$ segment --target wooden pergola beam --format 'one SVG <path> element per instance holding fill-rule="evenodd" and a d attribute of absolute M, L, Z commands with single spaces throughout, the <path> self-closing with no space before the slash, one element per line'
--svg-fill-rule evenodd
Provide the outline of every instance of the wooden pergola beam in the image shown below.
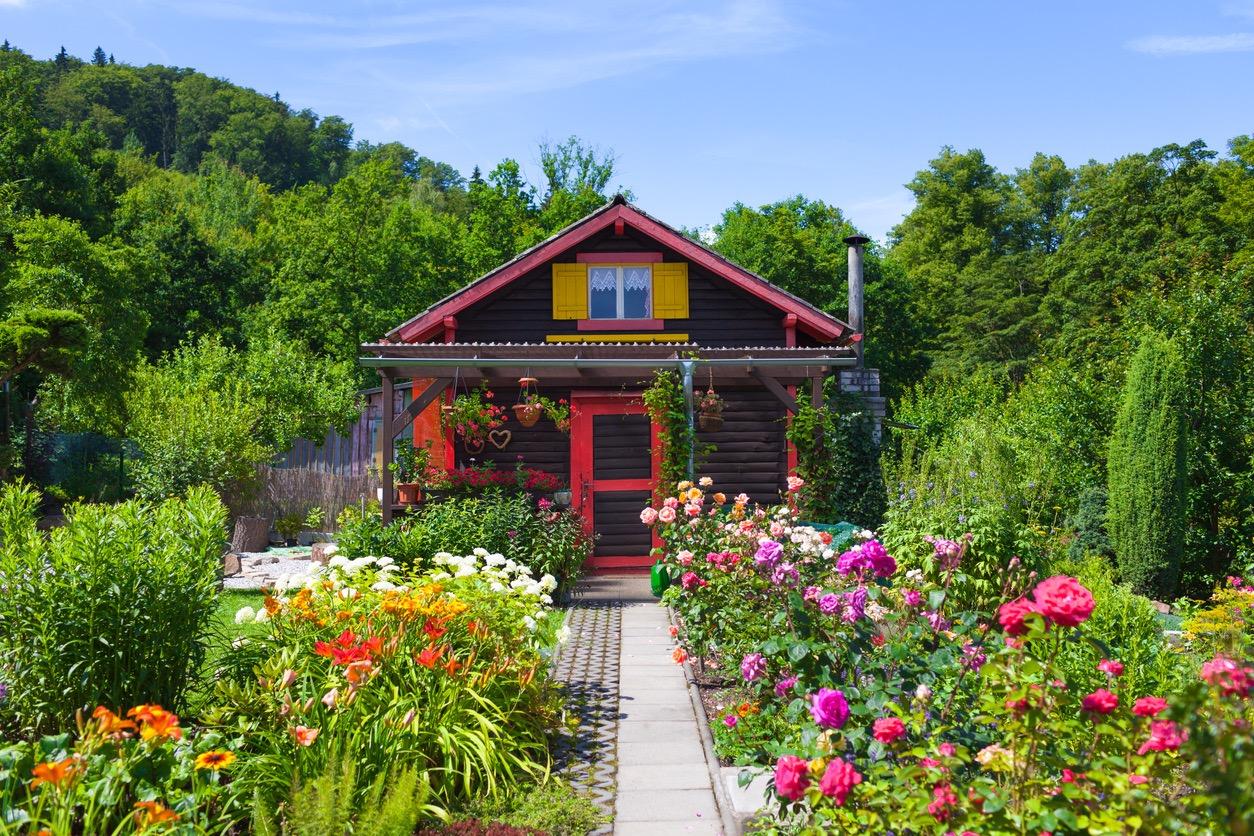
<path fill-rule="evenodd" d="M 446 388 L 453 383 L 453 377 L 440 377 L 435 379 L 423 390 L 422 394 L 414 397 L 409 404 L 394 420 L 392 428 L 392 438 L 399 436 L 414 419 L 435 400 L 440 397 Z"/>
<path fill-rule="evenodd" d="M 763 373 L 757 369 L 752 369 L 750 374 L 778 400 L 783 404 L 789 413 L 795 414 L 798 408 L 796 399 L 774 378 Z"/>

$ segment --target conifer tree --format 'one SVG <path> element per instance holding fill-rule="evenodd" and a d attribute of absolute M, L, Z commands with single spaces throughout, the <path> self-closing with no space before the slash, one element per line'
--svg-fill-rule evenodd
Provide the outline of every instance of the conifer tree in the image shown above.
<path fill-rule="evenodd" d="M 100 46 L 97 46 L 93 52 L 92 59 L 92 63 L 96 66 L 100 67 L 105 66 L 108 62 L 106 54 Z"/>
<path fill-rule="evenodd" d="M 1167 600 L 1174 594 L 1181 570 L 1186 506 L 1186 372 L 1179 350 L 1173 342 L 1156 334 L 1149 334 L 1129 363 L 1121 404 L 1117 414 L 1108 457 L 1108 529 L 1122 580 L 1132 585 L 1138 592 Z"/>

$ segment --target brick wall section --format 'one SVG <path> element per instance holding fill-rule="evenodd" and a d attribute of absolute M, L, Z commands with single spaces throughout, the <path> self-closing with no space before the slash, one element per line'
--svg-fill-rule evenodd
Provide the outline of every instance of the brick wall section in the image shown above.
<path fill-rule="evenodd" d="M 880 394 L 879 369 L 856 368 L 839 370 L 839 388 L 842 393 L 861 395 L 875 422 L 873 433 L 874 440 L 878 445 L 882 436 L 882 423 L 886 415 L 886 400 Z"/>

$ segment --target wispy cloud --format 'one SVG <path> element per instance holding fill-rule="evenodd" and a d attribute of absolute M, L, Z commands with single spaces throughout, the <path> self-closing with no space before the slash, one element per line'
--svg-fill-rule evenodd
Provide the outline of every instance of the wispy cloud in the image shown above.
<path fill-rule="evenodd" d="M 0 7 L 9 7 L 14 8 L 26 5 L 27 0 L 0 0 Z"/>
<path fill-rule="evenodd" d="M 1243 52 L 1254 51 L 1254 33 L 1241 32 L 1219 35 L 1183 36 L 1150 36 L 1128 42 L 1127 47 L 1134 51 L 1160 57 L 1184 55 Z"/>

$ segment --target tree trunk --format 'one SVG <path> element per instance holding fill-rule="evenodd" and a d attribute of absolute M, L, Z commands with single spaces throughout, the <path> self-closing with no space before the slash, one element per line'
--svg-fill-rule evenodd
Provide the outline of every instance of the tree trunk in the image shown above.
<path fill-rule="evenodd" d="M 268 547 L 270 522 L 268 517 L 253 517 L 243 516 L 237 518 L 231 544 L 231 551 L 235 553 L 264 551 Z"/>

